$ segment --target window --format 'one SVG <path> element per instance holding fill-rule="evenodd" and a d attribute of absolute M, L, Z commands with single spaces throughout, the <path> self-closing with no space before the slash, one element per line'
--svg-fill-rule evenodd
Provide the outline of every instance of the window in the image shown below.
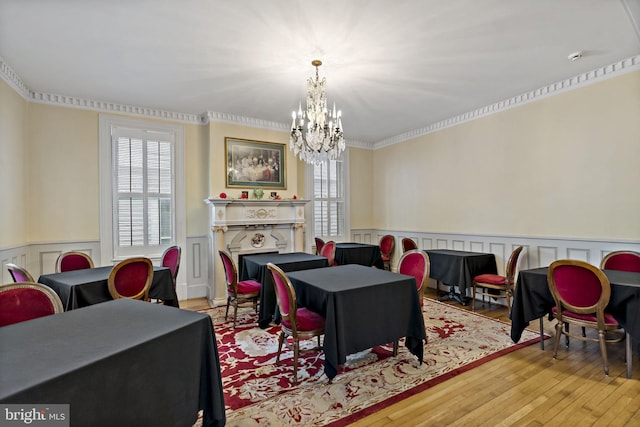
<path fill-rule="evenodd" d="M 348 214 L 346 190 L 347 162 L 346 151 L 341 158 L 336 160 L 329 160 L 316 165 L 310 165 L 308 171 L 312 182 L 308 182 L 312 187 L 308 193 L 312 195 L 312 212 L 314 236 L 308 236 L 312 239 L 316 236 L 325 239 L 340 241 L 347 240 L 348 234 Z"/>
<path fill-rule="evenodd" d="M 104 208 L 101 223 L 102 254 L 113 261 L 133 256 L 159 257 L 165 248 L 184 240 L 184 232 L 177 228 L 178 220 L 184 210 L 184 180 L 181 163 L 183 156 L 182 127 L 130 119 L 101 116 L 100 124 L 101 134 L 101 198 Z"/>

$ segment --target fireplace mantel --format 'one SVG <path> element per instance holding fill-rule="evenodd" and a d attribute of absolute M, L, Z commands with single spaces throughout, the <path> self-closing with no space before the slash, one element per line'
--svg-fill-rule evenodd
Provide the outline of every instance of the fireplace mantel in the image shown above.
<path fill-rule="evenodd" d="M 210 198 L 205 200 L 206 203 L 212 206 L 213 212 L 211 220 L 211 226 L 230 226 L 239 225 L 243 226 L 254 225 L 277 224 L 294 224 L 298 223 L 303 224 L 305 220 L 304 215 L 304 206 L 310 201 L 301 199 L 282 200 L 228 199 Z"/>
<path fill-rule="evenodd" d="M 278 252 L 283 253 L 304 251 L 303 231 L 305 224 L 305 206 L 310 200 L 291 199 L 283 200 L 229 199 L 209 198 L 204 200 L 210 207 L 210 223 L 211 231 L 209 239 L 212 257 L 209 271 L 213 273 L 210 279 L 210 288 L 208 295 L 210 302 L 216 305 L 224 304 L 226 300 L 226 285 L 223 267 L 218 254 L 219 250 L 227 251 L 235 261 L 238 268 L 239 256 L 253 253 L 268 252 Z"/>

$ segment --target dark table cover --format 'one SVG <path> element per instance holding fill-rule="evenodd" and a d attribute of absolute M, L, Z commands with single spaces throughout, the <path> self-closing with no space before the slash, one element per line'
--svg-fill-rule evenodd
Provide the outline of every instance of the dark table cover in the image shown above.
<path fill-rule="evenodd" d="M 535 320 L 551 313 L 551 309 L 555 304 L 549 288 L 547 279 L 548 267 L 535 268 L 537 269 L 523 270 L 519 272 L 510 316 L 511 320 L 511 337 L 514 342 L 518 342 L 524 330 L 531 320 Z M 607 309 L 631 337 L 636 344 L 640 343 L 640 273 L 611 270 L 603 270 L 611 285 L 611 296 Z"/>
<path fill-rule="evenodd" d="M 326 319 L 323 349 L 325 357 L 325 373 L 330 380 L 337 374 L 339 365 L 344 364 L 347 355 L 406 337 L 405 345 L 422 363 L 425 328 L 414 277 L 353 264 L 348 265 L 293 272 L 287 274 L 295 288 L 299 304 L 323 315 Z"/>
<path fill-rule="evenodd" d="M 497 274 L 497 268 L 494 254 L 442 249 L 425 250 L 430 259 L 430 278 L 437 280 L 449 286 L 458 286 L 461 296 L 466 296 L 466 289 L 473 286 L 473 277 L 482 274 Z"/>
<path fill-rule="evenodd" d="M 381 255 L 380 247 L 377 245 L 345 242 L 343 243 L 337 243 L 336 246 L 335 260 L 339 265 L 356 264 L 367 266 L 374 266 L 381 269 L 384 269 L 384 264 Z"/>
<path fill-rule="evenodd" d="M 120 299 L 0 328 L 1 364 L 0 403 L 70 404 L 70 426 L 190 426 L 196 421 L 198 410 L 204 410 L 203 424 L 208 427 L 225 425 L 225 410 L 216 341 L 210 317 L 203 314 L 131 299 Z"/>
<path fill-rule="evenodd" d="M 240 280 L 253 279 L 261 283 L 260 301 L 259 308 L 259 318 L 258 323 L 261 328 L 266 328 L 274 319 L 274 315 L 278 313 L 277 306 L 277 302 L 272 275 L 267 266 L 268 263 L 272 263 L 278 266 L 285 272 L 325 267 L 329 266 L 327 258 L 302 252 L 295 252 L 293 253 L 273 253 L 244 256 L 240 276 Z"/>
<path fill-rule="evenodd" d="M 105 266 L 96 268 L 70 271 L 39 276 L 38 282 L 46 285 L 53 289 L 61 298 L 65 311 L 84 307 L 103 302 L 112 300 L 107 284 L 108 278 L 113 266 Z M 163 267 L 154 266 L 154 277 L 149 292 L 149 298 L 161 300 L 167 305 L 175 307 L 179 306 L 177 294 L 173 286 L 170 269 Z"/>

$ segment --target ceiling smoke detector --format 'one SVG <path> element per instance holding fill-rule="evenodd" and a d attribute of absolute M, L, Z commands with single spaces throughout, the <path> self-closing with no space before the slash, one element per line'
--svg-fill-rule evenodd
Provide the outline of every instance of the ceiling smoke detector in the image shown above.
<path fill-rule="evenodd" d="M 571 53 L 568 57 L 569 60 L 574 61 L 578 60 L 578 59 L 582 58 L 583 54 L 582 50 L 577 52 Z"/>

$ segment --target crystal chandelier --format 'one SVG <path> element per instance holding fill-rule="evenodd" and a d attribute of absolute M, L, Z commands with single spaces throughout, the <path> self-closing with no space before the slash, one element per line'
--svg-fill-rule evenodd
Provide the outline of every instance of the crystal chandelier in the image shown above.
<path fill-rule="evenodd" d="M 300 104 L 297 112 L 293 111 L 292 115 L 293 119 L 289 147 L 300 159 L 313 164 L 317 164 L 326 160 L 336 160 L 345 148 L 341 118 L 341 111 L 336 111 L 335 102 L 332 110 L 328 110 L 325 90 L 326 86 L 326 79 L 319 80 L 318 68 L 323 63 L 319 60 L 313 60 L 311 64 L 316 68 L 315 80 L 311 76 L 307 81 L 307 97 L 306 110 L 303 111 Z"/>

